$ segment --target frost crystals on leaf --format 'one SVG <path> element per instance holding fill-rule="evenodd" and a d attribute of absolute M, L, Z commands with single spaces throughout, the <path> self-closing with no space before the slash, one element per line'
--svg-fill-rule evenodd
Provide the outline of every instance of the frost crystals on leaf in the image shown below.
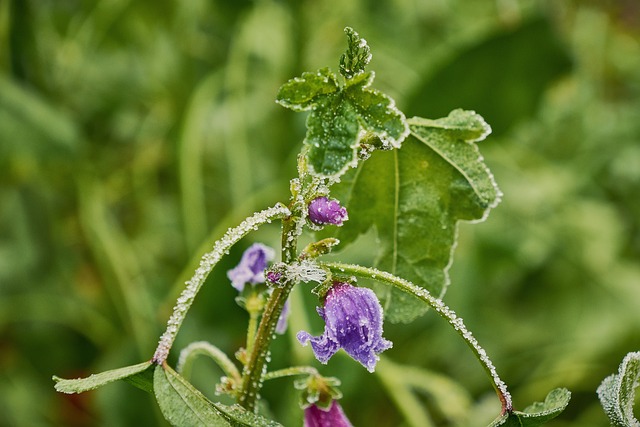
<path fill-rule="evenodd" d="M 636 427 L 640 426 L 640 422 L 635 418 L 633 411 L 633 406 L 635 399 L 635 391 L 640 379 L 640 352 L 633 352 L 627 354 L 620 365 L 618 374 L 614 374 L 604 379 L 598 388 L 597 393 L 602 405 L 612 424 L 617 427 Z"/>
<path fill-rule="evenodd" d="M 374 72 L 364 72 L 364 67 L 371 58 L 367 44 L 352 30 L 348 28 L 347 32 L 350 42 L 349 49 L 341 62 L 341 69 L 347 80 L 342 87 L 338 82 L 337 76 L 325 67 L 315 73 L 305 72 L 302 76 L 290 80 L 280 88 L 276 100 L 280 104 L 295 111 L 312 111 L 307 119 L 307 134 L 304 142 L 306 146 L 305 155 L 308 161 L 310 172 L 317 176 L 335 180 L 349 168 L 357 165 L 358 158 L 357 154 L 362 142 L 371 149 L 376 148 L 389 149 L 399 147 L 409 131 L 404 114 L 396 108 L 395 103 L 390 97 L 370 87 L 374 78 Z"/>

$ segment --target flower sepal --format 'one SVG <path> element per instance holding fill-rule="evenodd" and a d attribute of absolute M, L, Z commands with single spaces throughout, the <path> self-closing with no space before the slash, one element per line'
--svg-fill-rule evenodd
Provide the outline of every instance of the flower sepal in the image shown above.
<path fill-rule="evenodd" d="M 323 410 L 328 411 L 334 399 L 339 399 L 343 396 L 338 388 L 341 384 L 340 380 L 334 377 L 326 377 L 316 374 L 294 381 L 294 388 L 301 390 L 300 399 L 300 408 L 305 409 L 314 404 Z"/>
<path fill-rule="evenodd" d="M 313 259 L 329 253 L 332 251 L 333 247 L 337 246 L 340 242 L 340 240 L 333 238 L 326 238 L 315 242 L 309 243 L 304 249 L 301 254 L 301 258 L 309 258 Z"/>

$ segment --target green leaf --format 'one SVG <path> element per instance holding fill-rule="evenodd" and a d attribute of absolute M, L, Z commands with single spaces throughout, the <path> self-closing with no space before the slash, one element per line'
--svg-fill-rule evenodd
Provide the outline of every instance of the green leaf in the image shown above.
<path fill-rule="evenodd" d="M 173 425 L 179 427 L 194 427 L 198 426 L 217 427 L 234 427 L 238 426 L 265 427 L 276 427 L 281 425 L 245 410 L 239 406 L 229 406 L 218 403 L 211 402 L 204 395 L 170 367 L 166 364 L 162 366 L 157 365 L 154 374 L 154 391 L 163 416 Z"/>
<path fill-rule="evenodd" d="M 305 111 L 311 109 L 325 96 L 337 92 L 339 87 L 336 77 L 327 67 L 314 73 L 310 72 L 304 72 L 301 77 L 291 79 L 280 88 L 276 98 L 276 101 L 283 106 L 291 109 L 295 111 Z"/>
<path fill-rule="evenodd" d="M 93 390 L 106 384 L 119 380 L 125 380 L 130 383 L 141 389 L 149 392 L 153 392 L 153 386 L 149 375 L 151 371 L 152 362 L 148 361 L 142 363 L 91 375 L 89 377 L 76 379 L 64 379 L 54 376 L 53 379 L 56 382 L 55 387 L 56 391 L 70 394 L 75 393 L 81 393 L 86 391 Z"/>
<path fill-rule="evenodd" d="M 611 375 L 603 380 L 597 390 L 598 396 L 604 409 L 612 424 L 617 427 L 640 426 L 640 422 L 635 417 L 633 411 L 633 406 L 635 398 L 635 389 L 640 379 L 640 352 L 633 352 L 627 354 L 620 365 L 618 374 Z"/>
<path fill-rule="evenodd" d="M 367 41 L 359 36 L 359 34 L 350 27 L 346 27 L 344 30 L 347 36 L 348 42 L 348 46 L 346 52 L 340 57 L 340 72 L 345 78 L 350 79 L 363 71 L 370 61 L 372 57 Z"/>
<path fill-rule="evenodd" d="M 490 129 L 475 112 L 457 110 L 440 120 L 410 119 L 410 130 L 416 138 L 407 139 L 400 150 L 375 153 L 356 170 L 343 177 L 340 183 L 334 186 L 332 192 L 348 209 L 350 220 L 342 227 L 328 231 L 346 245 L 374 226 L 380 243 L 376 266 L 426 288 L 436 298 L 443 295 L 449 282 L 448 271 L 456 241 L 457 221 L 479 221 L 485 218 L 491 208 L 499 202 L 500 192 L 473 142 L 482 139 Z M 386 318 L 393 322 L 409 322 L 427 310 L 425 303 L 395 288 L 381 287 L 379 294 L 384 303 Z"/>
<path fill-rule="evenodd" d="M 554 418 L 564 411 L 570 400 L 571 394 L 566 388 L 559 388 L 551 391 L 546 397 L 544 402 L 537 402 L 531 405 L 521 412 L 515 411 L 503 415 L 490 424 L 489 427 L 496 427 L 500 426 L 511 427 L 533 427 L 542 425 Z"/>
<path fill-rule="evenodd" d="M 366 62 L 360 54 L 354 53 L 357 57 L 343 56 L 340 69 L 359 70 L 345 74 L 346 80 L 344 87 L 337 84 L 337 76 L 327 69 L 322 69 L 315 73 L 303 73 L 301 77 L 291 79 L 280 88 L 275 100 L 280 104 L 295 111 L 312 110 L 306 122 L 307 132 L 304 143 L 307 148 L 305 152 L 311 173 L 323 177 L 339 177 L 350 167 L 356 166 L 358 158 L 357 154 L 363 138 L 368 151 L 377 148 L 389 149 L 398 147 L 409 132 L 404 115 L 396 108 L 393 100 L 379 91 L 369 88 L 374 78 L 374 72 L 367 73 L 363 72 Z M 346 33 L 351 37 L 357 33 Z M 362 42 L 366 47 L 366 42 L 358 38 Z M 368 141 L 381 142 L 376 144 Z"/>
<path fill-rule="evenodd" d="M 481 116 L 474 112 L 456 109 L 445 118 L 437 120 L 431 120 L 419 118 L 413 118 L 409 121 L 412 134 L 422 141 L 448 161 L 466 178 L 476 194 L 488 208 L 484 213 L 488 214 L 489 209 L 495 207 L 500 201 L 501 194 L 490 171 L 484 163 L 476 145 L 471 143 L 483 140 L 492 130 Z M 464 140 L 468 143 L 460 143 Z"/>

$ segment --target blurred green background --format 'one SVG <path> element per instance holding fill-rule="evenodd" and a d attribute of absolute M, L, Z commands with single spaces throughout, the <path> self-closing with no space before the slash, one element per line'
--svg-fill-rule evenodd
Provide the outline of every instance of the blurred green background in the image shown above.
<path fill-rule="evenodd" d="M 441 117 L 456 107 L 477 110 L 495 131 L 480 147 L 505 196 L 484 224 L 462 226 L 446 302 L 458 312 L 488 351 L 521 408 L 543 398 L 554 387 L 568 387 L 574 394 L 568 409 L 552 426 L 608 426 L 594 391 L 602 379 L 615 371 L 626 352 L 640 350 L 640 4 L 637 0 L 545 1 L 523 0 L 359 0 L 255 1 L 3 0 L 0 5 L 0 426 L 119 426 L 164 425 L 152 397 L 126 384 L 113 384 L 91 393 L 68 397 L 54 392 L 51 376 L 76 377 L 149 359 L 179 290 L 201 254 L 223 231 L 254 211 L 286 199 L 304 129 L 304 118 L 273 103 L 278 86 L 299 73 L 329 65 L 335 70 L 346 43 L 342 28 L 352 26 L 370 42 L 377 87 L 391 95 L 407 116 Z M 345 357 L 335 357 L 321 372 L 342 378 L 345 410 L 355 426 L 481 426 L 497 414 L 498 405 L 483 372 L 461 340 L 436 316 L 429 313 L 410 325 L 387 325 L 385 335 L 395 343 L 373 376 Z M 209 340 L 231 354 L 243 343 L 246 319 L 224 274 L 254 239 L 277 246 L 279 227 L 275 224 L 244 240 L 211 275 L 178 337 L 176 349 L 193 340 Z M 287 426 L 301 425 L 296 392 L 287 379 L 267 384 L 263 393 L 275 418 Z M 273 350 L 274 368 L 313 360 L 289 336 L 278 339 Z M 310 321 L 314 332 L 321 330 L 310 294 L 301 288 L 296 300 L 309 306 L 308 314 L 294 313 L 291 329 L 294 333 Z M 193 382 L 210 397 L 219 372 L 204 359 L 195 365 Z M 393 400 L 405 392 L 430 411 L 430 421 Z M 369 263 L 369 254 L 355 246 L 347 256 Z M 406 377 L 425 379 L 416 385 L 403 382 Z"/>

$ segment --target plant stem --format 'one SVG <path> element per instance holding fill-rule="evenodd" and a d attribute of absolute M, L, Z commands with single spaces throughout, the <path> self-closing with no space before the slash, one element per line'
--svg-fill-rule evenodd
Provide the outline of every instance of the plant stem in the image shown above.
<path fill-rule="evenodd" d="M 263 378 L 264 381 L 285 377 L 299 375 L 317 375 L 318 373 L 317 369 L 309 366 L 295 366 L 270 372 L 266 373 Z"/>
<path fill-rule="evenodd" d="M 190 280 L 186 282 L 186 286 L 177 301 L 167 325 L 167 329 L 160 338 L 157 348 L 152 359 L 154 363 L 160 365 L 165 362 L 181 325 L 197 294 L 212 269 L 234 244 L 251 231 L 256 230 L 259 226 L 277 219 L 290 215 L 289 208 L 278 202 L 275 206 L 254 214 L 246 219 L 236 227 L 228 229 L 224 236 L 214 243 L 213 250 L 203 256 L 198 267 Z"/>
<path fill-rule="evenodd" d="M 502 404 L 502 414 L 513 411 L 512 400 L 505 383 L 500 379 L 494 366 L 484 350 L 466 327 L 462 319 L 439 299 L 434 297 L 425 289 L 421 288 L 410 282 L 386 272 L 372 268 L 355 265 L 336 263 L 321 263 L 333 273 L 342 275 L 346 274 L 371 279 L 394 286 L 399 289 L 414 296 L 426 303 L 431 307 L 454 328 L 471 349 L 485 370 Z"/>
<path fill-rule="evenodd" d="M 253 307 L 248 308 L 249 314 L 249 319 L 247 331 L 246 346 L 246 353 L 248 356 L 252 353 L 256 332 L 258 325 L 258 320 L 260 316 L 261 310 L 257 310 Z"/>
<path fill-rule="evenodd" d="M 269 347 L 275 333 L 275 327 L 291 290 L 296 283 L 295 281 L 287 280 L 283 287 L 275 288 L 268 300 L 258 328 L 251 353 L 243 371 L 242 389 L 239 396 L 238 403 L 249 411 L 255 410 L 256 403 L 266 370 L 266 364 L 269 358 Z M 289 263 L 296 259 L 297 243 L 302 219 L 294 215 L 296 210 L 292 208 L 293 214 L 283 220 L 282 237 L 282 262 Z M 294 194 L 294 206 L 298 204 Z"/>
<path fill-rule="evenodd" d="M 203 341 L 191 343 L 181 351 L 178 363 L 177 364 L 176 371 L 186 378 L 188 378 L 190 374 L 191 366 L 196 356 L 201 355 L 209 356 L 223 371 L 228 376 L 239 382 L 241 377 L 236 365 L 227 357 L 227 355 L 211 343 Z"/>

